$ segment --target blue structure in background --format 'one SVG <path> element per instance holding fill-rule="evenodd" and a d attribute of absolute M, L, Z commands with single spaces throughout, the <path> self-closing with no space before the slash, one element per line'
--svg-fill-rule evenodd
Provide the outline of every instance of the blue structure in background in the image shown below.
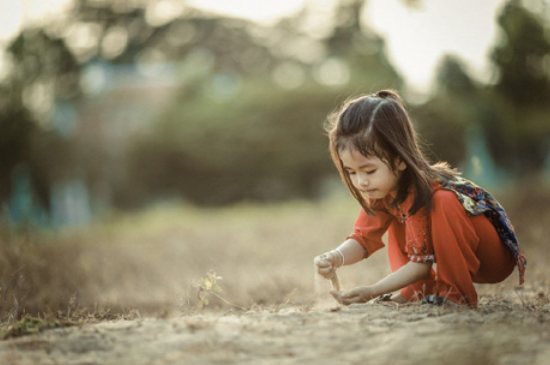
<path fill-rule="evenodd" d="M 49 212 L 38 204 L 33 192 L 29 171 L 23 166 L 18 166 L 12 175 L 14 190 L 8 205 L 8 216 L 11 222 L 19 224 L 25 224 L 29 223 L 43 227 L 52 227 L 57 228 L 71 226 L 79 226 L 89 223 L 91 216 L 90 204 L 86 185 L 82 179 L 74 179 L 54 184 L 51 191 L 50 198 L 51 203 Z"/>
<path fill-rule="evenodd" d="M 70 103 L 66 101 L 57 101 L 54 107 L 53 120 L 53 129 L 65 137 L 69 137 L 74 131 L 77 125 L 78 121 L 78 117 L 76 109 L 73 103 Z"/>
<path fill-rule="evenodd" d="M 19 166 L 12 172 L 12 184 L 15 187 L 8 205 L 7 215 L 12 222 L 21 223 L 32 223 L 41 226 L 45 226 L 49 224 L 49 220 L 48 213 L 38 205 L 33 197 L 33 193 L 29 170 L 23 166 Z"/>
<path fill-rule="evenodd" d="M 88 190 L 85 183 L 82 179 L 75 178 L 68 181 L 57 183 L 53 186 L 51 193 L 51 202 L 50 223 L 53 227 L 74 226 L 78 226 L 86 224 L 90 221 L 91 217 L 90 203 L 88 194 Z"/>
<path fill-rule="evenodd" d="M 487 188 L 503 186 L 511 181 L 511 174 L 497 167 L 490 155 L 489 151 L 482 128 L 476 124 L 468 128 L 465 138 L 466 144 L 466 158 L 463 171 L 465 177 L 473 181 L 478 185 Z"/>

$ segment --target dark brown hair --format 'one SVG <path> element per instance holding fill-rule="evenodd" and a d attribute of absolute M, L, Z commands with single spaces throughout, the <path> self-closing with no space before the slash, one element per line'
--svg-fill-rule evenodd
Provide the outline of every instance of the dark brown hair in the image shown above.
<path fill-rule="evenodd" d="M 453 180 L 459 175 L 458 171 L 451 169 L 447 163 L 441 162 L 431 165 L 423 154 L 418 142 L 417 136 L 401 98 L 394 90 L 383 90 L 373 94 L 360 96 L 349 100 L 328 117 L 326 129 L 329 137 L 329 145 L 332 158 L 343 180 L 348 187 L 352 194 L 369 214 L 373 214 L 373 206 L 367 203 L 361 193 L 353 186 L 349 174 L 344 168 L 339 155 L 340 151 L 347 149 L 361 153 L 364 157 L 379 157 L 395 174 L 396 170 L 395 162 L 401 160 L 406 164 L 406 169 L 400 174 L 397 193 L 391 205 L 401 204 L 406 198 L 412 188 L 416 196 L 408 214 L 412 215 L 425 205 L 429 211 L 432 197 L 432 191 L 429 180 L 436 178 L 444 180 Z"/>

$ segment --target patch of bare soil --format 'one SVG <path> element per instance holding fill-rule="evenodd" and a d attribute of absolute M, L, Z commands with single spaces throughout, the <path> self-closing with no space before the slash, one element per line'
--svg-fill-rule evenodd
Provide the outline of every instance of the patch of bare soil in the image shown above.
<path fill-rule="evenodd" d="M 543 365 L 550 363 L 550 309 L 547 305 L 536 310 L 514 305 L 493 305 L 488 303 L 475 310 L 414 304 L 401 306 L 390 303 L 369 304 L 338 308 L 298 306 L 284 308 L 278 311 L 257 309 L 246 312 L 214 314 L 163 319 L 146 319 L 106 322 L 46 331 L 39 334 L 0 342 L 0 364 L 12 365 L 41 364 L 69 365 L 212 364 L 409 364 L 437 365 L 516 364 Z"/>

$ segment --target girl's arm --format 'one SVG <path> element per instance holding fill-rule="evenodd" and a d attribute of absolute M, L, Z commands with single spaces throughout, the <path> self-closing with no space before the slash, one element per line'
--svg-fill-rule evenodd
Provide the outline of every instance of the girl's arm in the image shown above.
<path fill-rule="evenodd" d="M 428 276 L 432 264 L 431 262 L 423 263 L 409 262 L 396 271 L 389 275 L 372 286 L 358 287 L 346 293 L 333 291 L 332 294 L 339 303 L 346 305 L 354 303 L 363 303 L 368 301 L 383 294 L 387 294 L 403 288 L 420 280 Z"/>
<path fill-rule="evenodd" d="M 430 271 L 432 262 L 424 263 L 409 262 L 391 274 L 387 276 L 372 286 L 374 292 L 374 296 L 390 293 L 403 288 L 427 277 Z"/>
<path fill-rule="evenodd" d="M 347 265 L 351 265 L 356 263 L 362 260 L 365 256 L 365 249 L 354 239 L 348 239 L 339 246 L 338 249 L 343 255 L 338 254 L 338 266 Z"/>
<path fill-rule="evenodd" d="M 352 265 L 362 260 L 365 256 L 365 250 L 355 239 L 349 239 L 344 242 L 336 249 L 318 256 L 314 259 L 314 263 L 317 267 L 318 273 L 326 278 L 331 278 L 335 270 L 343 265 Z"/>

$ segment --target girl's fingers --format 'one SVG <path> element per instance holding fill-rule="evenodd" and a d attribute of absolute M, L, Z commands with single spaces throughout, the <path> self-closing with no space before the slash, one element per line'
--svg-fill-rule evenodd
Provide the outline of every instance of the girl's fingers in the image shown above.
<path fill-rule="evenodd" d="M 328 271 L 318 272 L 317 273 L 326 279 L 330 279 L 334 275 L 334 271 L 332 270 Z"/>
<path fill-rule="evenodd" d="M 332 266 L 330 262 L 326 261 L 320 261 L 317 265 L 318 267 L 323 268 L 330 267 Z"/>
<path fill-rule="evenodd" d="M 356 289 L 349 291 L 349 292 L 342 295 L 342 299 L 344 303 L 348 305 L 354 303 L 365 303 L 369 301 L 373 297 L 366 293 L 364 288 L 356 288 Z"/>
<path fill-rule="evenodd" d="M 358 295 L 355 293 L 347 292 L 349 293 L 342 293 L 340 296 L 340 303 L 345 304 L 343 305 L 348 305 L 356 303 L 362 303 L 364 302 L 362 298 Z"/>
<path fill-rule="evenodd" d="M 330 261 L 325 257 L 322 255 L 323 256 L 319 256 L 314 259 L 314 264 L 319 267 L 323 267 L 332 266 Z"/>
<path fill-rule="evenodd" d="M 317 271 L 322 272 L 328 273 L 334 270 L 335 269 L 331 266 L 333 265 L 328 265 L 330 266 L 319 266 L 317 267 Z"/>
<path fill-rule="evenodd" d="M 359 297 L 351 297 L 353 298 L 348 298 L 342 299 L 342 304 L 348 305 L 356 303 L 363 303 L 364 301 Z"/>
<path fill-rule="evenodd" d="M 354 290 L 352 290 L 342 294 L 342 298 L 345 299 L 351 299 L 359 296 L 359 294 Z"/>
<path fill-rule="evenodd" d="M 319 275 L 326 279 L 331 279 L 329 278 L 333 275 L 329 273 L 319 273 Z"/>
<path fill-rule="evenodd" d="M 341 293 L 333 291 L 332 293 L 331 291 L 332 296 L 336 299 L 338 303 L 345 305 L 349 305 L 357 302 L 358 298 L 345 299 L 343 298 Z"/>
<path fill-rule="evenodd" d="M 336 300 L 340 303 L 344 305 L 348 305 L 356 303 L 363 303 L 365 302 L 357 292 L 353 290 L 350 291 L 346 292 L 344 292 L 332 291 L 331 293 Z"/>

